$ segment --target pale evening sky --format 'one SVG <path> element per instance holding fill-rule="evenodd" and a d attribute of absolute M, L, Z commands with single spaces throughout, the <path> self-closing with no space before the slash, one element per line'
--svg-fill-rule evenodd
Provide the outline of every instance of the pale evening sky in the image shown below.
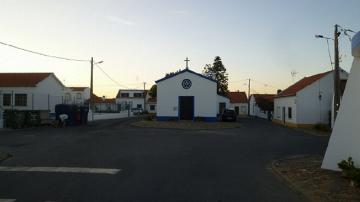
<path fill-rule="evenodd" d="M 206 63 L 212 63 L 215 56 L 220 55 L 229 74 L 229 86 L 231 90 L 247 90 L 245 78 L 254 78 L 252 93 L 274 93 L 277 88 L 284 88 L 292 83 L 291 71 L 295 69 L 298 73 L 295 80 L 317 73 L 327 71 L 331 69 L 325 40 L 315 39 L 314 34 L 333 36 L 333 27 L 336 23 L 356 31 L 360 31 L 360 1 L 356 0 L 301 0 L 254 0 L 242 1 L 181 0 L 177 1 L 155 0 L 72 1 L 38 0 L 0 0 L 0 41 L 33 50 L 59 56 L 80 59 L 89 59 L 92 55 L 96 61 L 103 60 L 101 67 L 123 86 L 116 85 L 95 67 L 94 76 L 94 92 L 100 96 L 114 97 L 119 88 L 142 88 L 142 82 L 146 81 L 148 88 L 168 72 L 184 69 L 186 56 L 190 58 L 189 68 L 200 73 Z M 0 72 L 54 72 L 66 86 L 89 86 L 90 78 L 90 63 L 64 61 L 35 55 L 4 46 L 0 46 Z M 349 70 L 351 63 L 350 43 L 348 38 L 342 36 L 341 41 L 342 68 Z M 263 83 L 271 85 L 266 87 Z"/>

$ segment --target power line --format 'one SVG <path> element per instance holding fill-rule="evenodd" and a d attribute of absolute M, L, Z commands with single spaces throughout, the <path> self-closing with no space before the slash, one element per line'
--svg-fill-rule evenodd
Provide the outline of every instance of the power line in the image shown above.
<path fill-rule="evenodd" d="M 59 59 L 70 61 L 85 62 L 90 62 L 89 60 L 75 59 L 63 57 L 51 55 L 35 51 L 30 50 L 23 48 L 10 44 L 2 42 L 0 42 L 1 45 L 7 46 L 20 50 L 31 53 L 47 57 Z"/>
<path fill-rule="evenodd" d="M 128 89 L 128 87 L 119 83 L 119 82 L 114 79 L 108 74 L 97 64 L 95 64 L 101 71 L 102 73 L 112 81 L 119 86 L 123 87 Z"/>
<path fill-rule="evenodd" d="M 267 87 L 271 87 L 275 89 L 281 89 L 277 87 L 272 85 L 268 84 L 255 80 L 252 79 L 252 81 L 256 81 L 255 82 L 263 85 Z"/>

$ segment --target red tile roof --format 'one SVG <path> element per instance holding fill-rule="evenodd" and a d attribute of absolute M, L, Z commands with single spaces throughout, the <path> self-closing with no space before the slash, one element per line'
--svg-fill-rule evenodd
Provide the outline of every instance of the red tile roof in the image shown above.
<path fill-rule="evenodd" d="M 260 101 L 258 100 L 264 99 L 268 101 L 273 102 L 275 97 L 275 94 L 254 94 L 250 95 L 253 96 L 255 98 L 255 102 L 257 103 Z"/>
<path fill-rule="evenodd" d="M 227 95 L 230 100 L 230 103 L 246 103 L 248 102 L 246 93 L 244 92 L 229 92 L 228 95 Z"/>
<path fill-rule="evenodd" d="M 75 91 L 83 91 L 87 88 L 89 87 L 68 87 L 72 90 Z"/>
<path fill-rule="evenodd" d="M 37 84 L 43 80 L 51 75 L 53 73 L 0 73 L 0 87 L 36 87 Z"/>
<path fill-rule="evenodd" d="M 329 72 L 326 72 L 314 75 L 309 77 L 305 77 L 289 87 L 278 94 L 276 97 L 282 97 L 295 96 L 297 92 L 298 92 L 308 86 L 320 79 L 327 75 L 327 74 L 331 72 L 332 71 L 327 71 Z"/>
<path fill-rule="evenodd" d="M 92 94 L 91 99 L 93 103 L 116 103 L 116 99 L 115 98 L 111 98 L 103 99 L 103 98 L 98 96 L 94 94 Z"/>

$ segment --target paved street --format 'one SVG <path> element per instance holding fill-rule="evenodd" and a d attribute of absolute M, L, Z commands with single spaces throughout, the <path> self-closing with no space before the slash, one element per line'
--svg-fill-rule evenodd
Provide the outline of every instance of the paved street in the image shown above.
<path fill-rule="evenodd" d="M 243 119 L 239 120 L 240 127 L 232 129 L 210 130 L 181 130 L 138 128 L 129 125 L 136 119 L 121 119 L 123 120 L 100 121 L 87 126 L 62 128 L 46 128 L 9 131 L 0 131 L 0 151 L 5 151 L 11 153 L 13 157 L 1 163 L 0 166 L 34 168 L 34 171 L 0 171 L 0 199 L 15 199 L 19 201 L 155 201 L 272 201 L 303 201 L 302 197 L 293 191 L 276 178 L 267 168 L 273 160 L 291 155 L 306 154 L 322 154 L 325 150 L 327 138 L 308 135 L 295 130 L 282 127 L 263 120 L 251 119 Z"/>

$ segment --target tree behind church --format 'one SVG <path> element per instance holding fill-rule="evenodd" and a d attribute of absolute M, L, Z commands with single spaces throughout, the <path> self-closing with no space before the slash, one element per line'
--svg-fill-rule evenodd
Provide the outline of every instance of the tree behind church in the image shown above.
<path fill-rule="evenodd" d="M 152 97 L 157 97 L 157 86 L 155 83 L 150 89 L 149 91 L 149 95 Z"/>
<path fill-rule="evenodd" d="M 229 93 L 228 86 L 228 74 L 227 74 L 225 66 L 222 63 L 222 61 L 220 57 L 218 56 L 216 56 L 214 60 L 213 65 L 208 64 L 204 67 L 203 74 L 206 76 L 213 78 L 217 81 L 217 90 L 218 94 L 223 95 L 227 95 L 228 91 Z"/>

